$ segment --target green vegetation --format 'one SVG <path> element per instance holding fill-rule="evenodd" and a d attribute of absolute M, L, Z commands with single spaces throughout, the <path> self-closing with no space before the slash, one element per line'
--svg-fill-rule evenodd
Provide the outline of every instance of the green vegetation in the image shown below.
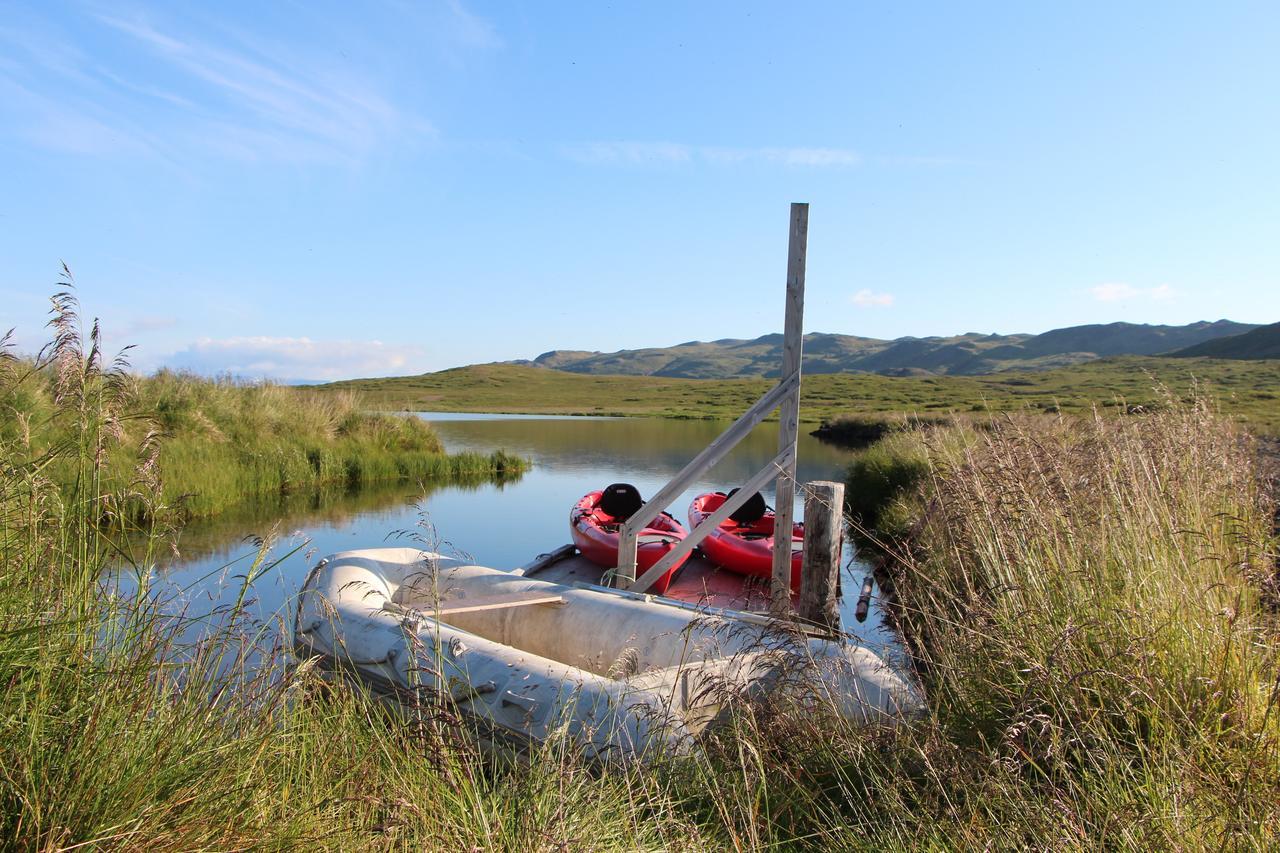
<path fill-rule="evenodd" d="M 55 298 L 58 343 L 42 360 L 9 363 L 10 381 L 0 387 L 0 438 L 29 460 L 42 459 L 41 474 L 66 488 L 73 488 L 80 473 L 63 452 L 98 407 L 130 411 L 102 421 L 101 428 L 110 432 L 117 446 L 100 467 L 103 492 L 121 498 L 103 511 L 124 517 L 163 508 L 187 517 L 213 515 L 248 500 L 335 485 L 350 488 L 376 482 L 473 481 L 519 476 L 526 462 L 503 453 L 447 455 L 434 432 L 420 419 L 367 412 L 358 394 L 326 394 L 274 385 L 207 379 L 163 370 L 150 378 L 133 377 L 120 366 L 105 367 L 94 333 L 88 353 L 81 348 L 74 299 L 65 295 Z M 100 382 L 82 388 L 73 384 L 74 363 L 98 373 Z M 161 503 L 149 507 L 132 493 L 157 486 Z M 65 410 L 76 410 L 78 419 L 67 419 Z"/>
<path fill-rule="evenodd" d="M 1100 357 L 1161 354 L 1254 329 L 1253 325 L 1222 320 L 1175 326 L 1125 323 L 1097 324 L 1056 329 L 1037 335 L 964 334 L 945 337 L 903 338 L 888 340 L 816 332 L 805 336 L 804 372 L 815 374 L 861 371 L 901 376 L 911 372 L 956 375 L 986 374 L 1006 370 L 1037 370 L 1091 361 Z M 782 361 L 782 335 L 772 333 L 753 340 L 727 339 L 607 353 L 559 350 L 543 353 L 533 363 L 539 366 L 584 374 L 633 375 L 711 379 L 775 376 Z"/>
<path fill-rule="evenodd" d="M 1206 357 L 1236 359 L 1280 359 L 1280 322 L 1240 334 L 1212 340 L 1179 351 L 1173 354 L 1179 357 Z"/>
<path fill-rule="evenodd" d="M 8 413 L 0 423 L 0 762 L 0 845 L 33 850 L 76 846 L 163 849 L 329 846 L 358 849 L 764 848 L 1267 847 L 1280 843 L 1280 596 L 1272 502 L 1255 470 L 1249 438 L 1193 391 L 1186 401 L 1152 386 L 1141 407 L 1112 406 L 1125 416 L 967 415 L 956 422 L 901 418 L 853 463 L 850 492 L 860 522 L 875 526 L 893 585 L 896 617 L 923 679 L 929 710 L 895 728 L 859 728 L 835 721 L 820 708 L 750 707 L 707 739 L 700 754 L 627 769 L 590 767 L 563 744 L 553 743 L 518 762 L 479 753 L 449 706 L 426 706 L 408 721 L 305 663 L 291 668 L 273 625 L 257 625 L 240 609 L 198 621 L 176 616 L 148 588 L 153 555 L 169 545 L 166 509 L 189 483 L 220 483 L 199 507 L 234 506 L 233 495 L 289 493 L 320 481 L 337 487 L 457 468 L 401 468 L 395 459 L 443 459 L 432 433 L 415 420 L 365 415 L 351 396 L 160 375 L 140 383 L 81 348 L 68 302 L 47 365 L 3 361 L 0 394 Z M 139 592 L 123 597 L 101 583 L 121 526 L 138 543 Z M 243 580 L 241 602 L 274 568 L 266 546 Z M 1217 379 L 1256 377 L 1257 364 Z"/>
<path fill-rule="evenodd" d="M 804 377 L 801 417 L 816 422 L 847 415 L 887 418 L 1032 410 L 1089 414 L 1096 406 L 1110 412 L 1165 404 L 1159 387 L 1190 388 L 1195 381 L 1214 395 L 1225 413 L 1245 419 L 1253 430 L 1280 432 L 1280 361 L 1237 361 L 1130 357 L 1095 361 L 1066 368 L 1037 372 L 1009 372 L 984 376 L 926 376 L 892 377 L 873 374 L 817 374 Z M 355 380 L 320 387 L 319 393 L 359 392 L 375 409 L 396 410 L 639 415 L 687 418 L 736 418 L 771 385 L 767 379 L 716 380 L 672 379 L 654 377 L 581 375 L 523 365 L 484 364 L 417 376 Z"/>
<path fill-rule="evenodd" d="M 479 754 L 448 706 L 426 706 L 409 720 L 393 716 L 346 683 L 329 683 L 311 666 L 254 666 L 249 650 L 272 646 L 274 627 L 256 625 L 238 610 L 195 625 L 151 601 L 147 555 L 166 547 L 164 530 L 144 525 L 140 595 L 122 598 L 100 584 L 113 544 L 99 521 L 127 458 L 130 498 L 152 508 L 162 504 L 163 447 L 138 454 L 127 428 L 138 400 L 123 392 L 123 379 L 78 351 L 62 359 L 41 432 L 60 437 L 36 455 L 22 433 L 0 438 L 0 846 L 28 850 L 89 846 L 135 849 L 328 847 L 346 849 L 920 849 L 1274 847 L 1280 840 L 1280 641 L 1272 502 L 1260 487 L 1246 436 L 1197 397 L 1186 403 L 1167 396 L 1142 416 L 1066 418 L 998 417 L 974 426 L 932 427 L 890 435 L 917 468 L 899 503 L 914 518 L 907 537 L 888 541 L 900 623 L 922 674 L 929 710 L 895 728 L 860 728 L 835 722 L 819 708 L 750 707 L 706 740 L 700 754 L 632 768 L 591 768 L 562 744 L 552 744 L 519 763 Z M 243 579 L 243 599 L 274 567 L 265 550 Z M 5 394 L 24 394 L 20 372 L 4 379 Z"/>
<path fill-rule="evenodd" d="M 358 394 L 325 394 L 268 384 L 243 384 L 225 380 L 213 381 L 163 371 L 138 383 L 139 407 L 156 415 L 157 424 L 168 438 L 161 445 L 159 461 L 167 483 L 176 484 L 165 496 L 174 497 L 198 483 L 198 490 L 184 501 L 190 513 L 203 516 L 224 510 L 254 495 L 279 495 L 331 483 L 350 488 L 381 482 L 476 482 L 517 476 L 525 470 L 525 461 L 496 450 L 491 454 L 447 454 L 431 427 L 419 419 L 366 411 Z"/>
<path fill-rule="evenodd" d="M 1199 397 L 1186 404 L 1170 397 L 1153 414 L 1122 418 L 996 418 L 978 431 L 964 425 L 895 434 L 851 471 L 851 489 L 861 488 L 876 467 L 910 467 L 913 479 L 881 511 L 897 518 L 877 531 L 896 594 L 900 624 L 926 676 L 933 711 L 915 772 L 933 781 L 924 811 L 961 847 L 1274 847 L 1280 828 L 1280 676 L 1277 611 L 1280 589 L 1271 497 L 1263 492 L 1250 442 Z M 892 792 L 922 792 L 917 783 Z"/>
<path fill-rule="evenodd" d="M 954 415 L 932 415 L 928 416 L 891 414 L 866 415 L 862 414 L 842 414 L 826 420 L 812 434 L 826 441 L 847 447 L 867 447 L 893 433 L 918 429 L 927 426 L 945 425 L 955 423 L 959 417 Z"/>
<path fill-rule="evenodd" d="M 906 431 L 895 431 L 870 446 L 857 452 L 846 473 L 846 508 L 855 529 L 906 536 L 920 509 L 915 503 L 919 486 L 929 472 L 928 452 L 919 435 Z"/>

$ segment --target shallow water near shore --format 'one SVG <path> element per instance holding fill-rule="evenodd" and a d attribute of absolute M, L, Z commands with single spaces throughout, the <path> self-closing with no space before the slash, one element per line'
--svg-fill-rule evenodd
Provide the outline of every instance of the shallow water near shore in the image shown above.
<path fill-rule="evenodd" d="M 217 518 L 191 523 L 178 538 L 179 556 L 165 555 L 149 578 L 153 590 L 191 618 L 218 613 L 234 604 L 259 548 L 255 538 L 272 539 L 268 570 L 253 582 L 247 598 L 247 616 L 267 626 L 284 623 L 289 604 L 310 568 L 322 556 L 342 550 L 408 545 L 454 554 L 481 565 L 510 570 L 569 541 L 568 510 L 582 494 L 619 480 L 635 484 L 644 496 L 652 495 L 725 428 L 727 422 L 646 418 L 579 418 L 439 413 L 416 413 L 434 426 L 449 452 L 503 450 L 531 459 L 533 469 L 519 478 L 500 483 L 375 485 L 352 491 L 335 489 L 250 502 Z M 684 523 L 689 503 L 698 492 L 730 489 L 756 472 L 777 453 L 777 423 L 760 426 L 703 479 L 668 508 Z M 866 622 L 854 619 L 855 603 L 868 569 L 846 545 L 842 582 L 842 628 L 878 651 L 893 652 L 898 646 L 878 607 L 878 587 Z M 799 442 L 798 480 L 842 479 L 850 453 L 802 433 Z M 114 577 L 124 588 L 133 587 L 132 569 L 122 569 Z M 797 516 L 803 515 L 803 500 L 797 500 Z M 767 489 L 764 496 L 772 505 L 774 493 Z"/>

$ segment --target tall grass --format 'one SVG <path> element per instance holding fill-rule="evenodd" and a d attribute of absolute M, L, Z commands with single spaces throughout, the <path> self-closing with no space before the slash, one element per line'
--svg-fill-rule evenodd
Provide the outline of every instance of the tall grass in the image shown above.
<path fill-rule="evenodd" d="M 124 516 L 164 508 L 184 518 L 214 515 L 247 499 L 335 485 L 351 488 L 386 481 L 472 481 L 518 477 L 528 466 L 523 459 L 502 452 L 447 454 L 432 428 L 419 418 L 364 411 L 360 396 L 350 392 L 335 394 L 227 378 L 209 379 L 162 369 L 148 378 L 130 375 L 122 364 L 102 375 L 111 377 L 110 393 L 128 404 L 126 412 L 103 420 L 101 428 L 113 431 L 120 448 L 97 472 L 105 491 L 125 500 L 114 511 Z M 80 352 L 78 307 L 72 294 L 64 292 L 54 297 L 55 342 L 34 360 L 10 361 L 12 380 L 0 389 L 0 436 L 30 458 L 46 458 L 45 476 L 70 489 L 79 475 L 65 449 L 89 423 L 67 419 L 65 354 L 73 349 L 87 363 L 102 363 L 96 328 L 88 335 L 89 351 Z M 157 479 L 161 502 L 150 505 L 130 497 L 133 459 L 148 452 L 155 457 L 148 473 Z"/>
<path fill-rule="evenodd" d="M 553 747 L 522 769 L 479 755 L 464 741 L 448 736 L 448 718 L 426 729 L 409 726 L 345 684 L 330 685 L 311 666 L 248 668 L 262 635 L 284 637 L 280 626 L 254 627 L 238 607 L 205 624 L 193 642 L 189 620 L 169 614 L 144 592 L 123 600 L 100 582 L 116 535 L 101 523 L 104 508 L 121 504 L 112 487 L 127 470 L 125 494 L 148 510 L 126 518 L 158 548 L 167 531 L 153 524 L 163 502 L 160 444 L 147 442 L 139 456 L 122 428 L 135 404 L 123 364 L 103 364 L 93 332 L 89 349 L 82 348 L 67 303 L 46 364 L 55 377 L 41 428 L 59 439 L 34 455 L 28 436 L 0 436 L 0 809 L 0 848 L 35 850 L 90 846 L 113 849 L 238 849 L 323 845 L 344 850 L 423 845 L 433 849 L 512 848 L 604 845 L 619 848 L 666 846 L 665 825 L 643 821 L 625 779 L 597 778 Z M 0 347 L 4 393 L 19 394 L 31 371 Z M 264 550 L 244 580 L 246 587 L 273 567 Z"/>
<path fill-rule="evenodd" d="M 55 347 L 47 429 L 62 437 L 37 455 L 20 433 L 0 438 L 0 846 L 15 848 L 232 849 L 306 847 L 345 849 L 920 849 L 1272 847 L 1280 824 L 1280 640 L 1265 592 L 1276 584 L 1270 503 L 1252 469 L 1247 440 L 1201 401 L 1134 418 L 1046 421 L 999 420 L 983 431 L 910 433 L 923 474 L 901 494 L 916 516 L 907 536 L 890 542 L 900 624 L 922 671 L 929 710 L 895 728 L 858 729 L 813 709 L 749 707 L 706 739 L 699 755 L 609 771 L 584 765 L 565 744 L 551 743 L 519 762 L 478 753 L 445 706 L 407 724 L 345 683 L 329 683 L 307 661 L 285 670 L 249 667 L 247 652 L 279 626 L 254 627 L 234 608 L 193 642 L 183 619 L 165 615 L 145 594 L 121 600 L 98 582 L 113 544 L 100 516 L 121 502 L 113 483 L 152 510 L 129 516 L 159 548 L 167 532 L 152 523 L 164 498 L 164 439 L 134 443 L 127 375 L 69 337 Z M 265 550 L 244 583 L 272 569 Z M 9 394 L 22 371 L 0 380 Z"/>
<path fill-rule="evenodd" d="M 1272 498 L 1263 491 L 1250 441 L 1199 397 L 1187 404 L 1170 399 L 1159 412 L 1122 418 L 995 418 L 987 430 L 940 430 L 901 440 L 882 454 L 905 459 L 918 481 L 890 502 L 900 517 L 911 506 L 916 520 L 904 537 L 901 524 L 890 524 L 887 548 L 902 630 L 915 654 L 930 695 L 931 716 L 919 731 L 917 766 L 925 785 L 893 786 L 895 795 L 927 796 L 925 813 L 967 844 L 1072 845 L 1133 847 L 1270 846 L 1280 841 L 1280 647 L 1274 603 L 1265 600 L 1277 577 Z"/>

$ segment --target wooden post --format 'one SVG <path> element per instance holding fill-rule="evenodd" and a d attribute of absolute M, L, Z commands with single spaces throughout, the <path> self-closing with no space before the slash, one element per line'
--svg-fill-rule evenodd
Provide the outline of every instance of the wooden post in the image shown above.
<path fill-rule="evenodd" d="M 844 484 L 830 481 L 817 481 L 806 485 L 804 552 L 800 595 L 799 614 L 802 619 L 835 630 L 841 629 L 837 602 L 838 584 L 842 558 Z"/>
<path fill-rule="evenodd" d="M 784 399 L 780 407 L 779 452 L 791 451 L 791 463 L 788 470 L 779 475 L 776 482 L 775 531 L 781 531 L 775 538 L 773 557 L 771 593 L 771 608 L 776 616 L 784 616 L 791 612 L 791 531 L 794 517 L 795 460 L 799 415 L 799 380 L 801 372 L 803 341 L 803 312 L 807 243 L 808 203 L 792 203 L 787 270 L 783 357 L 781 381 L 793 376 L 797 379 L 795 392 Z"/>

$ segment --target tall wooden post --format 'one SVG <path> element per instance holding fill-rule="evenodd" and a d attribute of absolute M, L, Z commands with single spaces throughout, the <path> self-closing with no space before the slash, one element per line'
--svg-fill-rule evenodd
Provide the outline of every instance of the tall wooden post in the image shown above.
<path fill-rule="evenodd" d="M 796 392 L 785 399 L 780 407 L 779 452 L 790 451 L 790 465 L 777 477 L 776 512 L 771 592 L 771 604 L 774 615 L 783 616 L 791 611 L 791 538 L 789 533 L 793 526 L 796 460 L 799 412 L 799 386 L 797 381 Z M 803 340 L 803 312 L 807 243 L 808 203 L 793 203 L 791 207 L 786 289 L 782 381 L 793 375 L 799 380 L 801 371 Z"/>
<path fill-rule="evenodd" d="M 799 607 L 799 614 L 802 619 L 835 630 L 841 629 L 837 597 L 842 556 L 844 483 L 817 481 L 806 485 L 804 552 Z"/>

